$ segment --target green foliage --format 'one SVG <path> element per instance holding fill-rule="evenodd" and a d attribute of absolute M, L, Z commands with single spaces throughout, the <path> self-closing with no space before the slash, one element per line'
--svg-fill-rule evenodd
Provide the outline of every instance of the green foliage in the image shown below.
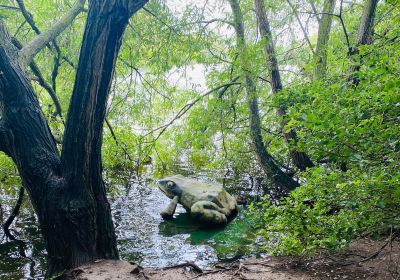
<path fill-rule="evenodd" d="M 0 194 L 4 192 L 5 193 L 11 195 L 16 195 L 21 185 L 21 181 L 17 171 L 15 165 L 11 159 L 3 154 L 0 154 Z"/>
<path fill-rule="evenodd" d="M 277 204 L 267 199 L 252 207 L 251 218 L 267 242 L 265 249 L 274 254 L 287 254 L 304 255 L 313 253 L 318 249 L 336 250 L 346 247 L 351 240 L 366 235 L 379 235 L 388 231 L 400 229 L 400 214 L 398 206 L 400 202 L 400 171 L 399 167 L 400 135 L 400 70 L 398 60 L 400 56 L 400 42 L 391 40 L 397 36 L 399 31 L 387 30 L 385 26 L 377 24 L 375 33 L 386 32 L 391 34 L 376 39 L 372 45 L 359 47 L 359 55 L 351 59 L 343 55 L 345 48 L 342 41 L 337 38 L 342 35 L 334 31 L 331 43 L 331 49 L 336 51 L 330 53 L 329 59 L 334 68 L 326 79 L 317 81 L 297 79 L 279 96 L 273 99 L 274 106 L 285 106 L 288 110 L 286 130 L 295 129 L 298 133 L 299 142 L 296 148 L 308 152 L 319 166 L 299 175 L 303 185 Z M 349 82 L 349 70 L 352 63 L 360 65 L 360 69 L 355 75 L 359 83 L 355 86 Z M 382 10 L 388 8 L 383 5 Z"/>
<path fill-rule="evenodd" d="M 266 249 L 275 254 L 290 254 L 301 255 L 314 253 L 316 249 L 321 248 L 330 250 L 343 248 L 353 239 L 368 234 L 374 235 L 384 233 L 390 229 L 396 230 L 400 229 L 400 223 L 398 205 L 400 201 L 399 191 L 400 187 L 399 179 L 400 174 L 395 175 L 379 170 L 371 170 L 367 173 L 343 172 L 326 168 L 315 168 L 308 171 L 305 175 L 307 181 L 298 189 L 292 192 L 290 196 L 282 200 L 277 206 L 266 200 L 252 206 L 253 213 L 252 218 L 267 242 Z"/>

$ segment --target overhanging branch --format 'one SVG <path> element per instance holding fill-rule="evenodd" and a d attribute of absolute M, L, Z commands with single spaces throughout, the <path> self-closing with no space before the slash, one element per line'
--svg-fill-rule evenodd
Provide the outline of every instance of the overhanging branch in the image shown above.
<path fill-rule="evenodd" d="M 201 100 L 205 97 L 211 94 L 216 91 L 220 91 L 220 95 L 221 95 L 229 88 L 234 85 L 240 85 L 241 83 L 236 81 L 239 79 L 239 75 L 238 77 L 234 78 L 231 82 L 217 87 L 201 95 L 191 102 L 184 105 L 172 119 L 167 123 L 151 131 L 144 136 L 147 136 L 156 131 L 160 131 L 158 135 L 156 137 L 153 142 L 157 141 L 166 130 L 169 126 L 170 126 L 177 120 L 183 116 L 192 107 Z"/>
<path fill-rule="evenodd" d="M 86 0 L 78 0 L 71 10 L 57 22 L 53 26 L 53 27 L 42 33 L 41 33 L 34 38 L 20 50 L 20 54 L 19 61 L 22 68 L 26 68 L 30 64 L 37 53 L 43 49 L 46 45 L 57 37 L 61 33 L 70 25 L 77 15 L 83 11 L 84 5 Z"/>
<path fill-rule="evenodd" d="M 35 22 L 32 14 L 27 10 L 23 1 L 24 0 L 16 0 L 17 3 L 22 14 L 26 21 L 31 27 L 36 34 L 38 35 L 42 33 L 38 27 Z M 61 50 L 57 43 L 55 39 L 53 40 L 52 41 L 52 45 L 48 43 L 49 44 L 45 44 L 50 51 L 54 52 L 58 60 L 60 57 L 69 64 L 72 68 L 76 68 L 73 63 L 69 58 L 64 55 L 61 54 Z M 86 9 L 82 9 L 83 12 Z"/>
<path fill-rule="evenodd" d="M 30 65 L 29 65 L 34 75 L 35 75 L 40 86 L 44 88 L 49 94 L 55 106 L 55 112 L 54 116 L 59 115 L 62 119 L 62 111 L 60 103 L 56 95 L 55 91 L 45 80 L 41 72 L 36 63 L 35 63 L 33 59 Z M 12 39 L 13 44 L 19 49 L 23 49 L 22 45 L 16 38 L 12 38 Z"/>

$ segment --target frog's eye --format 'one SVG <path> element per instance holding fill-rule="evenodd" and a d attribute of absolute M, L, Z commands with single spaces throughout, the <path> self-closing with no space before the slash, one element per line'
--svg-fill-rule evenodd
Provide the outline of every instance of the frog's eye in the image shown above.
<path fill-rule="evenodd" d="M 171 181 L 170 180 L 167 184 L 167 187 L 171 187 L 169 188 L 173 187 L 174 183 Z"/>

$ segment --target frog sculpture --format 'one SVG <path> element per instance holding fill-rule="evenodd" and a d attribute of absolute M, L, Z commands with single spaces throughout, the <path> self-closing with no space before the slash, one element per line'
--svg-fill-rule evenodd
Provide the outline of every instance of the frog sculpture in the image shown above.
<path fill-rule="evenodd" d="M 224 225 L 237 213 L 238 209 L 236 199 L 225 190 L 221 184 L 215 183 L 205 183 L 179 175 L 176 175 L 167 177 L 159 181 L 159 189 L 168 197 L 172 199 L 172 200 L 165 210 L 161 212 L 161 216 L 165 219 L 171 219 L 176 209 L 178 203 L 182 205 L 191 215 L 196 220 L 205 224 L 216 225 Z"/>

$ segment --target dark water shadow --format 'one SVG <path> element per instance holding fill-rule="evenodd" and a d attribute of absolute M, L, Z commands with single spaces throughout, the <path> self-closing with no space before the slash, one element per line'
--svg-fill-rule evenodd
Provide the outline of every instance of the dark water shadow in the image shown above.
<path fill-rule="evenodd" d="M 189 236 L 188 240 L 189 240 L 191 245 L 195 245 L 206 244 L 216 235 L 224 230 L 224 227 L 210 227 L 203 224 L 197 222 L 193 219 L 189 213 L 179 213 L 171 220 L 166 220 L 162 222 L 158 225 L 159 234 L 166 237 L 171 237 L 177 235 L 188 234 Z"/>

